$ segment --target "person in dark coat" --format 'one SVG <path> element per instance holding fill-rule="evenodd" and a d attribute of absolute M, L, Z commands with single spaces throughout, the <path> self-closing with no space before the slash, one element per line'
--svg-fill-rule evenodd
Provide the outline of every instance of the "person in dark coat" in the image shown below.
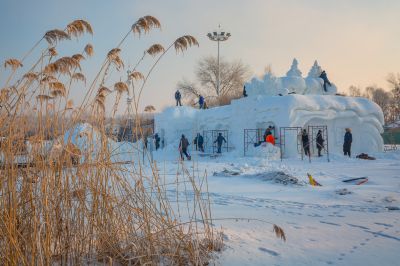
<path fill-rule="evenodd" d="M 201 95 L 199 95 L 199 99 L 198 104 L 199 102 L 199 109 L 203 109 L 204 101 L 204 97 Z"/>
<path fill-rule="evenodd" d="M 343 150 L 345 157 L 347 154 L 350 158 L 351 156 L 351 152 L 352 136 L 351 129 L 349 128 L 345 128 L 346 132 L 344 136 L 344 139 Z"/>
<path fill-rule="evenodd" d="M 197 141 L 198 149 L 202 152 L 204 152 L 204 148 L 203 145 L 204 141 L 203 137 L 199 132 L 197 135 Z"/>
<path fill-rule="evenodd" d="M 323 86 L 325 93 L 327 90 L 326 85 L 329 84 L 327 85 L 331 86 L 331 84 L 329 80 L 328 79 L 327 75 L 325 71 L 322 71 L 322 72 L 319 77 L 322 79 L 323 79 L 324 83 Z"/>
<path fill-rule="evenodd" d="M 322 136 L 322 132 L 323 131 L 319 130 L 316 137 L 316 144 L 318 151 L 318 155 L 319 157 L 323 156 L 321 155 L 321 151 L 324 147 L 324 140 Z"/>
<path fill-rule="evenodd" d="M 178 89 L 175 93 L 176 106 L 182 106 L 181 101 L 181 94 L 179 90 Z"/>
<path fill-rule="evenodd" d="M 304 151 L 306 156 L 310 156 L 310 148 L 309 137 L 307 132 L 306 129 L 303 129 L 302 136 L 302 143 Z"/>
<path fill-rule="evenodd" d="M 161 140 L 157 132 L 154 136 L 155 142 L 155 146 L 157 151 L 160 147 L 160 140 Z"/>
<path fill-rule="evenodd" d="M 267 137 L 267 136 L 272 134 L 270 126 L 269 128 L 267 128 L 263 136 L 263 142 L 265 142 L 265 141 Z"/>
<path fill-rule="evenodd" d="M 247 97 L 248 96 L 247 93 L 245 85 L 243 88 L 243 97 Z"/>
<path fill-rule="evenodd" d="M 217 138 L 214 142 L 215 143 L 217 143 L 218 150 L 217 153 L 221 153 L 221 151 L 222 143 L 225 142 L 226 144 L 226 139 L 222 136 L 222 132 L 221 134 L 220 132 Z"/>
<path fill-rule="evenodd" d="M 181 158 L 183 161 L 184 159 L 183 155 L 185 155 L 188 160 L 191 160 L 191 156 L 187 153 L 187 149 L 189 145 L 190 145 L 188 140 L 187 140 L 183 134 L 182 134 L 179 145 L 179 149 Z"/>

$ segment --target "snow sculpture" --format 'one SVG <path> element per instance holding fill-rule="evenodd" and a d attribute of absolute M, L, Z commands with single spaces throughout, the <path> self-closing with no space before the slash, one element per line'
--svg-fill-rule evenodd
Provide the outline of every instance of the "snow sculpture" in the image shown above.
<path fill-rule="evenodd" d="M 281 80 L 281 88 L 285 88 L 289 90 L 289 93 L 303 94 L 306 89 L 306 85 L 305 81 L 302 77 L 302 73 L 301 72 L 298 68 L 298 61 L 295 59 L 293 59 L 292 65 L 289 71 L 287 72 L 286 77 L 282 77 Z"/>
<path fill-rule="evenodd" d="M 307 77 L 305 79 L 307 89 L 306 90 L 304 94 L 322 94 L 320 93 L 327 94 L 333 94 L 337 93 L 337 89 L 335 85 L 331 83 L 331 86 L 327 86 L 327 92 L 324 92 L 323 87 L 323 85 L 324 81 L 320 78 L 319 77 L 322 72 L 322 68 L 319 65 L 317 61 L 315 61 L 309 72 Z"/>
<path fill-rule="evenodd" d="M 166 150 L 176 156 L 181 134 L 185 134 L 191 143 L 198 132 L 202 134 L 204 130 L 228 130 L 229 144 L 230 149 L 235 152 L 237 156 L 243 156 L 243 129 L 265 128 L 264 124 L 268 121 L 274 124 L 277 131 L 281 127 L 299 127 L 306 128 L 311 125 L 327 125 L 329 140 L 329 149 L 330 153 L 342 154 L 343 136 L 347 127 L 351 128 L 353 135 L 352 154 L 377 152 L 383 150 L 383 141 L 380 134 L 383 130 L 383 114 L 379 106 L 367 99 L 359 97 L 347 97 L 331 95 L 305 95 L 291 94 L 286 96 L 271 96 L 261 95 L 251 96 L 235 100 L 229 105 L 204 110 L 194 109 L 187 106 L 166 108 L 164 112 L 155 115 L 155 132 L 160 133 L 163 142 L 167 143 Z M 297 156 L 297 135 L 292 136 L 286 136 L 286 145 L 283 153 L 284 157 Z M 279 144 L 279 132 L 276 136 Z M 259 148 L 260 153 L 266 149 Z M 268 78 L 269 82 L 274 78 Z M 263 80 L 252 80 L 258 82 Z"/>
<path fill-rule="evenodd" d="M 337 87 L 331 82 L 331 86 L 327 86 L 327 92 L 324 91 L 323 86 L 324 81 L 319 77 L 322 72 L 322 68 L 319 66 L 317 61 L 315 61 L 306 78 L 302 78 L 302 72 L 298 69 L 298 60 L 294 58 L 291 66 L 285 77 L 276 77 L 270 73 L 266 73 L 262 79 L 257 78 L 253 78 L 250 82 L 246 83 L 246 89 L 249 95 L 266 95 L 270 96 L 279 95 L 285 95 L 289 93 L 308 95 L 311 94 L 324 94 L 333 95 L 337 93 Z"/>

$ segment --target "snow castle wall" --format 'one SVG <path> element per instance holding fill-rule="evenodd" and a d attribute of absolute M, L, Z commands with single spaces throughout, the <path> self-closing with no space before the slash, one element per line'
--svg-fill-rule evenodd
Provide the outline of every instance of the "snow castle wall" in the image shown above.
<path fill-rule="evenodd" d="M 277 96 L 255 95 L 233 101 L 231 105 L 223 106 L 205 110 L 195 109 L 187 106 L 166 108 L 165 112 L 155 115 L 155 129 L 163 140 L 167 149 L 177 150 L 180 137 L 183 133 L 191 143 L 197 133 L 201 133 L 205 130 L 229 130 L 229 147 L 238 156 L 243 156 L 243 149 L 244 129 L 264 128 L 268 123 L 273 123 L 277 130 L 277 137 L 279 137 L 279 127 L 300 127 L 305 128 L 310 125 L 328 125 L 329 153 L 342 153 L 343 137 L 347 127 L 352 129 L 353 139 L 352 150 L 353 154 L 383 151 L 383 141 L 380 134 L 383 130 L 383 114 L 379 106 L 365 98 L 359 98 L 325 95 L 297 95 Z M 292 136 L 293 140 L 288 137 L 286 143 L 285 156 L 297 156 L 296 136 Z"/>

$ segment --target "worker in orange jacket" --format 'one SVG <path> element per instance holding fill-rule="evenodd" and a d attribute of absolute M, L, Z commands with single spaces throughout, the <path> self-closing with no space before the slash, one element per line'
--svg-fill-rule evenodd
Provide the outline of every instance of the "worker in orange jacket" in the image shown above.
<path fill-rule="evenodd" d="M 271 133 L 267 135 L 265 141 L 268 143 L 272 143 L 270 144 L 275 145 L 275 139 L 273 135 L 271 134 L 273 133 Z"/>

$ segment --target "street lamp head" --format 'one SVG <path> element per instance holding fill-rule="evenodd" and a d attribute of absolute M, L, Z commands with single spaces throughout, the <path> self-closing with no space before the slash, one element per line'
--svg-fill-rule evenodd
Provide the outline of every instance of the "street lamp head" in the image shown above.
<path fill-rule="evenodd" d="M 207 36 L 208 36 L 210 40 L 215 41 L 225 41 L 232 35 L 228 32 L 224 31 L 217 30 L 219 31 L 213 31 L 212 33 L 208 33 Z"/>

